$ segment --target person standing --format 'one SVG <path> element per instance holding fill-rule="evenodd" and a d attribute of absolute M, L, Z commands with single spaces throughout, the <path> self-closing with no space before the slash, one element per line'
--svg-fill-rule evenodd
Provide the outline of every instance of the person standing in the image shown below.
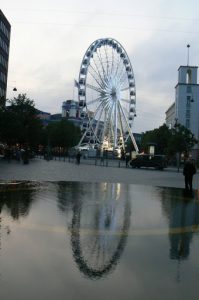
<path fill-rule="evenodd" d="M 76 161 L 78 165 L 80 164 L 81 154 L 79 150 L 76 155 Z"/>
<path fill-rule="evenodd" d="M 186 161 L 183 169 L 183 173 L 185 182 L 185 189 L 188 190 L 192 191 L 192 184 L 193 176 L 196 172 L 196 168 L 193 162 L 189 159 L 186 160 L 188 161 Z"/>

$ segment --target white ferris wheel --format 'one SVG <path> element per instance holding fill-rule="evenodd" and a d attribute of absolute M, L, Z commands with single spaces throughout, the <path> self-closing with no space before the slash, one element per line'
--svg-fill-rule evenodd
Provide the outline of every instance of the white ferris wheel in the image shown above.
<path fill-rule="evenodd" d="M 125 150 L 125 144 L 130 137 L 136 152 L 138 152 L 138 148 L 132 132 L 133 122 L 136 115 L 136 93 L 135 80 L 131 63 L 125 50 L 119 42 L 111 38 L 103 38 L 95 41 L 89 46 L 82 60 L 79 75 L 79 80 L 77 84 L 80 110 L 80 116 L 82 119 L 82 128 L 83 134 L 78 146 L 80 146 L 84 143 L 91 145 L 96 145 L 101 149 L 113 149 L 111 150 L 121 149 Z"/>

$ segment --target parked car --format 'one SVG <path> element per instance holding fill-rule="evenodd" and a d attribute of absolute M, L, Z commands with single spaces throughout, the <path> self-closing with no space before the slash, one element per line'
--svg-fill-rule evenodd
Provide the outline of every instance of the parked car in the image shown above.
<path fill-rule="evenodd" d="M 162 170 L 167 167 L 167 161 L 165 155 L 152 155 L 144 154 L 142 155 L 137 155 L 136 158 L 135 158 L 130 161 L 130 165 L 134 168 L 149 167 Z"/>

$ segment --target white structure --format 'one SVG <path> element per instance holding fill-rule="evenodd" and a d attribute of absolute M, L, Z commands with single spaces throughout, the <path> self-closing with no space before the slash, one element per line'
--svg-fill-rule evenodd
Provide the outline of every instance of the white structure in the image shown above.
<path fill-rule="evenodd" d="M 79 147 L 87 139 L 89 144 L 97 145 L 101 149 L 106 148 L 110 150 L 124 149 L 129 138 L 132 142 L 137 153 L 138 149 L 133 133 L 133 122 L 136 115 L 136 94 L 135 79 L 131 62 L 126 51 L 120 43 L 114 39 L 110 38 L 103 38 L 95 41 L 90 45 L 84 54 L 80 68 L 79 77 L 79 81 L 75 84 L 78 88 L 79 101 L 79 105 L 81 112 L 85 112 L 89 122 L 89 126 L 85 131 L 79 143 Z M 93 112 L 91 117 L 90 112 Z"/>
<path fill-rule="evenodd" d="M 199 140 L 199 85 L 197 82 L 197 74 L 198 66 L 192 66 L 186 65 L 188 66 L 180 66 L 178 70 L 178 82 L 175 88 L 176 90 L 175 101 L 169 108 L 166 112 L 166 123 L 168 127 L 172 127 L 177 123 L 175 122 L 182 124 L 192 132 L 197 140 Z M 199 147 L 197 144 L 194 148 L 194 157 L 199 157 Z"/>
<path fill-rule="evenodd" d="M 71 100 L 66 100 L 68 101 L 64 101 L 62 105 L 62 117 L 65 118 L 78 118 L 79 116 L 79 103 L 77 101 Z"/>

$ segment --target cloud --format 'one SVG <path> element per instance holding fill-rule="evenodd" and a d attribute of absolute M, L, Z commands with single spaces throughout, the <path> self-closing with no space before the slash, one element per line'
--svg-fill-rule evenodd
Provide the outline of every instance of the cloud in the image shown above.
<path fill-rule="evenodd" d="M 14 81 L 20 91 L 35 97 L 36 104 L 45 111 L 56 112 L 60 109 L 62 100 L 73 97 L 73 86 L 74 78 L 78 78 L 81 61 L 88 46 L 98 38 L 109 37 L 117 39 L 123 46 L 127 52 L 132 63 L 135 75 L 137 92 L 137 108 L 138 116 L 135 121 L 135 130 L 139 132 L 152 129 L 161 125 L 164 121 L 165 111 L 174 100 L 175 90 L 174 88 L 177 82 L 177 70 L 180 65 L 185 64 L 187 59 L 186 44 L 190 42 L 190 62 L 197 65 L 198 61 L 199 46 L 197 40 L 197 28 L 198 18 L 197 13 L 199 6 L 196 0 L 191 0 L 186 3 L 176 0 L 168 8 L 168 2 L 164 0 L 154 0 L 152 4 L 149 0 L 121 1 L 103 0 L 99 3 L 94 1 L 85 0 L 83 8 L 79 0 L 69 1 L 58 0 L 55 7 L 54 1 L 44 1 L 40 2 L 36 0 L 28 8 L 25 0 L 18 1 L 16 8 L 11 0 L 2 0 L 2 8 L 12 25 L 12 31 L 8 83 Z M 12 95 L 12 91 L 8 89 L 8 96 Z"/>

